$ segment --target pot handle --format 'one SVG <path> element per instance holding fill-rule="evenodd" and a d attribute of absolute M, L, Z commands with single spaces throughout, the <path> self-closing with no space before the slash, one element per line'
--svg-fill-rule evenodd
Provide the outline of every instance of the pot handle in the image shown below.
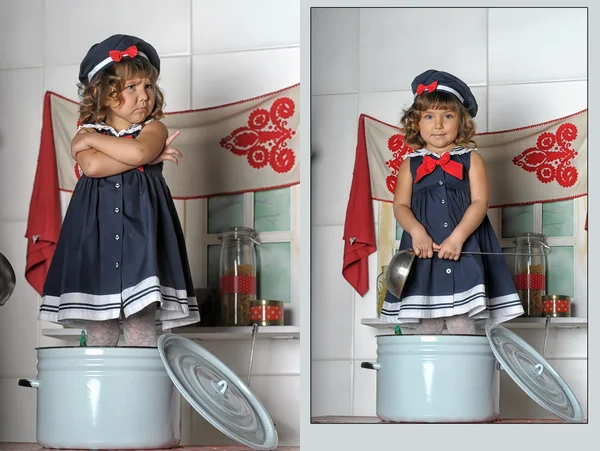
<path fill-rule="evenodd" d="M 378 370 L 380 369 L 380 365 L 379 363 L 363 362 L 361 364 L 361 368 L 376 370 Z"/>
<path fill-rule="evenodd" d="M 23 387 L 34 388 L 39 388 L 40 384 L 41 383 L 37 380 L 27 379 L 21 379 L 18 381 L 18 385 Z"/>

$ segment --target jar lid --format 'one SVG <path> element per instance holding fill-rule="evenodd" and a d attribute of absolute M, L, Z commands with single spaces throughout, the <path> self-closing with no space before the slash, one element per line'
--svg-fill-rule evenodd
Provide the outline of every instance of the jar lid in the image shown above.
<path fill-rule="evenodd" d="M 230 228 L 218 234 L 218 239 L 226 238 L 230 238 L 237 239 L 246 237 L 251 239 L 258 244 L 261 244 L 256 241 L 257 236 L 258 236 L 257 232 L 253 229 L 249 227 L 230 227 Z"/>
<path fill-rule="evenodd" d="M 564 420 L 572 422 L 582 422 L 584 418 L 582 409 L 576 397 L 568 385 L 539 353 L 515 333 L 501 326 L 488 323 L 486 327 L 486 334 L 493 352 L 505 371 L 522 390 L 532 399 L 545 409 Z"/>
<path fill-rule="evenodd" d="M 278 438 L 273 421 L 264 407 L 237 375 L 216 357 L 200 345 L 188 339 L 175 334 L 162 334 L 158 341 L 159 353 L 166 370 L 174 385 L 193 408 L 218 430 L 240 443 L 256 450 L 271 450 L 277 448 Z"/>
<path fill-rule="evenodd" d="M 570 302 L 571 300 L 570 296 L 566 295 L 545 295 L 541 297 L 543 301 L 566 301 Z"/>
<path fill-rule="evenodd" d="M 514 238 L 513 243 L 516 243 L 520 241 L 524 241 L 531 242 L 540 241 L 544 243 L 547 243 L 547 239 L 545 235 L 540 233 L 529 232 L 522 235 L 520 235 Z"/>
<path fill-rule="evenodd" d="M 251 300 L 250 303 L 251 306 L 274 306 L 283 307 L 283 301 L 279 300 L 266 300 L 258 299 L 256 300 Z"/>

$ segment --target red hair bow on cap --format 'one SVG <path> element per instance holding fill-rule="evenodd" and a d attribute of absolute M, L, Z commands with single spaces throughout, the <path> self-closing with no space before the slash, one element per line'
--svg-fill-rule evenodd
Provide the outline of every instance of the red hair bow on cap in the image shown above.
<path fill-rule="evenodd" d="M 441 166 L 444 171 L 453 176 L 461 180 L 462 180 L 463 165 L 461 163 L 451 160 L 451 156 L 449 152 L 445 152 L 439 159 L 434 158 L 428 155 L 424 156 L 422 164 L 417 169 L 414 183 L 416 183 L 425 176 L 433 172 L 436 166 Z"/>
<path fill-rule="evenodd" d="M 122 60 L 123 56 L 128 56 L 131 58 L 133 58 L 138 55 L 138 51 L 137 46 L 133 45 L 123 51 L 115 50 L 111 50 L 109 51 L 109 55 L 112 60 L 116 62 L 120 62 Z"/>
<path fill-rule="evenodd" d="M 430 85 L 419 84 L 416 90 L 416 94 L 419 95 L 423 94 L 424 92 L 428 92 L 430 93 L 436 90 L 438 83 L 439 82 L 435 81 L 429 84 Z"/>

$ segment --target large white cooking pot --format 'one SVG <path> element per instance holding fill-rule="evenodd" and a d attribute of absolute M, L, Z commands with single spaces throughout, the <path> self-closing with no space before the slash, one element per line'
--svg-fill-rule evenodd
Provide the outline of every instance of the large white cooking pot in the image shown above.
<path fill-rule="evenodd" d="M 157 348 L 123 347 L 55 347 L 57 348 L 38 348 L 37 380 L 21 379 L 19 385 L 37 389 L 37 440 L 41 446 L 49 448 L 88 449 L 155 449 L 176 447 L 180 441 L 180 394 L 171 381 L 162 362 Z"/>
<path fill-rule="evenodd" d="M 569 386 L 537 351 L 513 332 L 501 326 L 487 323 L 485 336 L 465 335 L 385 335 L 377 337 L 377 362 L 363 362 L 361 367 L 377 370 L 377 396 L 376 413 L 381 420 L 395 422 L 489 422 L 497 420 L 499 415 L 499 370 L 505 371 L 518 386 L 532 399 L 548 411 L 568 422 L 581 422 L 585 420 L 580 404 Z"/>
<path fill-rule="evenodd" d="M 378 358 L 376 363 L 363 362 L 361 367 L 377 370 L 377 397 L 376 412 L 378 417 L 384 421 L 401 422 L 480 422 L 493 421 L 498 418 L 499 410 L 498 404 L 499 372 L 496 368 L 496 361 L 486 336 L 414 335 L 386 335 L 377 337 L 377 350 Z"/>

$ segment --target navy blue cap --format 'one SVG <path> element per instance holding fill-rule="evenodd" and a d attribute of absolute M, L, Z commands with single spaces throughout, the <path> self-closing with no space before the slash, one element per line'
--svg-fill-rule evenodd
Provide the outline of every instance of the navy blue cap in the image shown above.
<path fill-rule="evenodd" d="M 79 81 L 87 86 L 96 75 L 114 63 L 120 61 L 125 58 L 142 57 L 146 58 L 157 70 L 160 74 L 160 59 L 154 47 L 138 37 L 118 34 L 110 37 L 99 43 L 94 44 L 89 50 L 80 65 Z"/>
<path fill-rule="evenodd" d="M 467 109 L 472 117 L 476 116 L 478 110 L 478 106 L 475 98 L 469 87 L 461 80 L 453 75 L 446 72 L 430 69 L 417 76 L 413 81 L 411 85 L 412 91 L 415 96 L 425 93 L 437 90 L 447 92 L 454 95 Z"/>

